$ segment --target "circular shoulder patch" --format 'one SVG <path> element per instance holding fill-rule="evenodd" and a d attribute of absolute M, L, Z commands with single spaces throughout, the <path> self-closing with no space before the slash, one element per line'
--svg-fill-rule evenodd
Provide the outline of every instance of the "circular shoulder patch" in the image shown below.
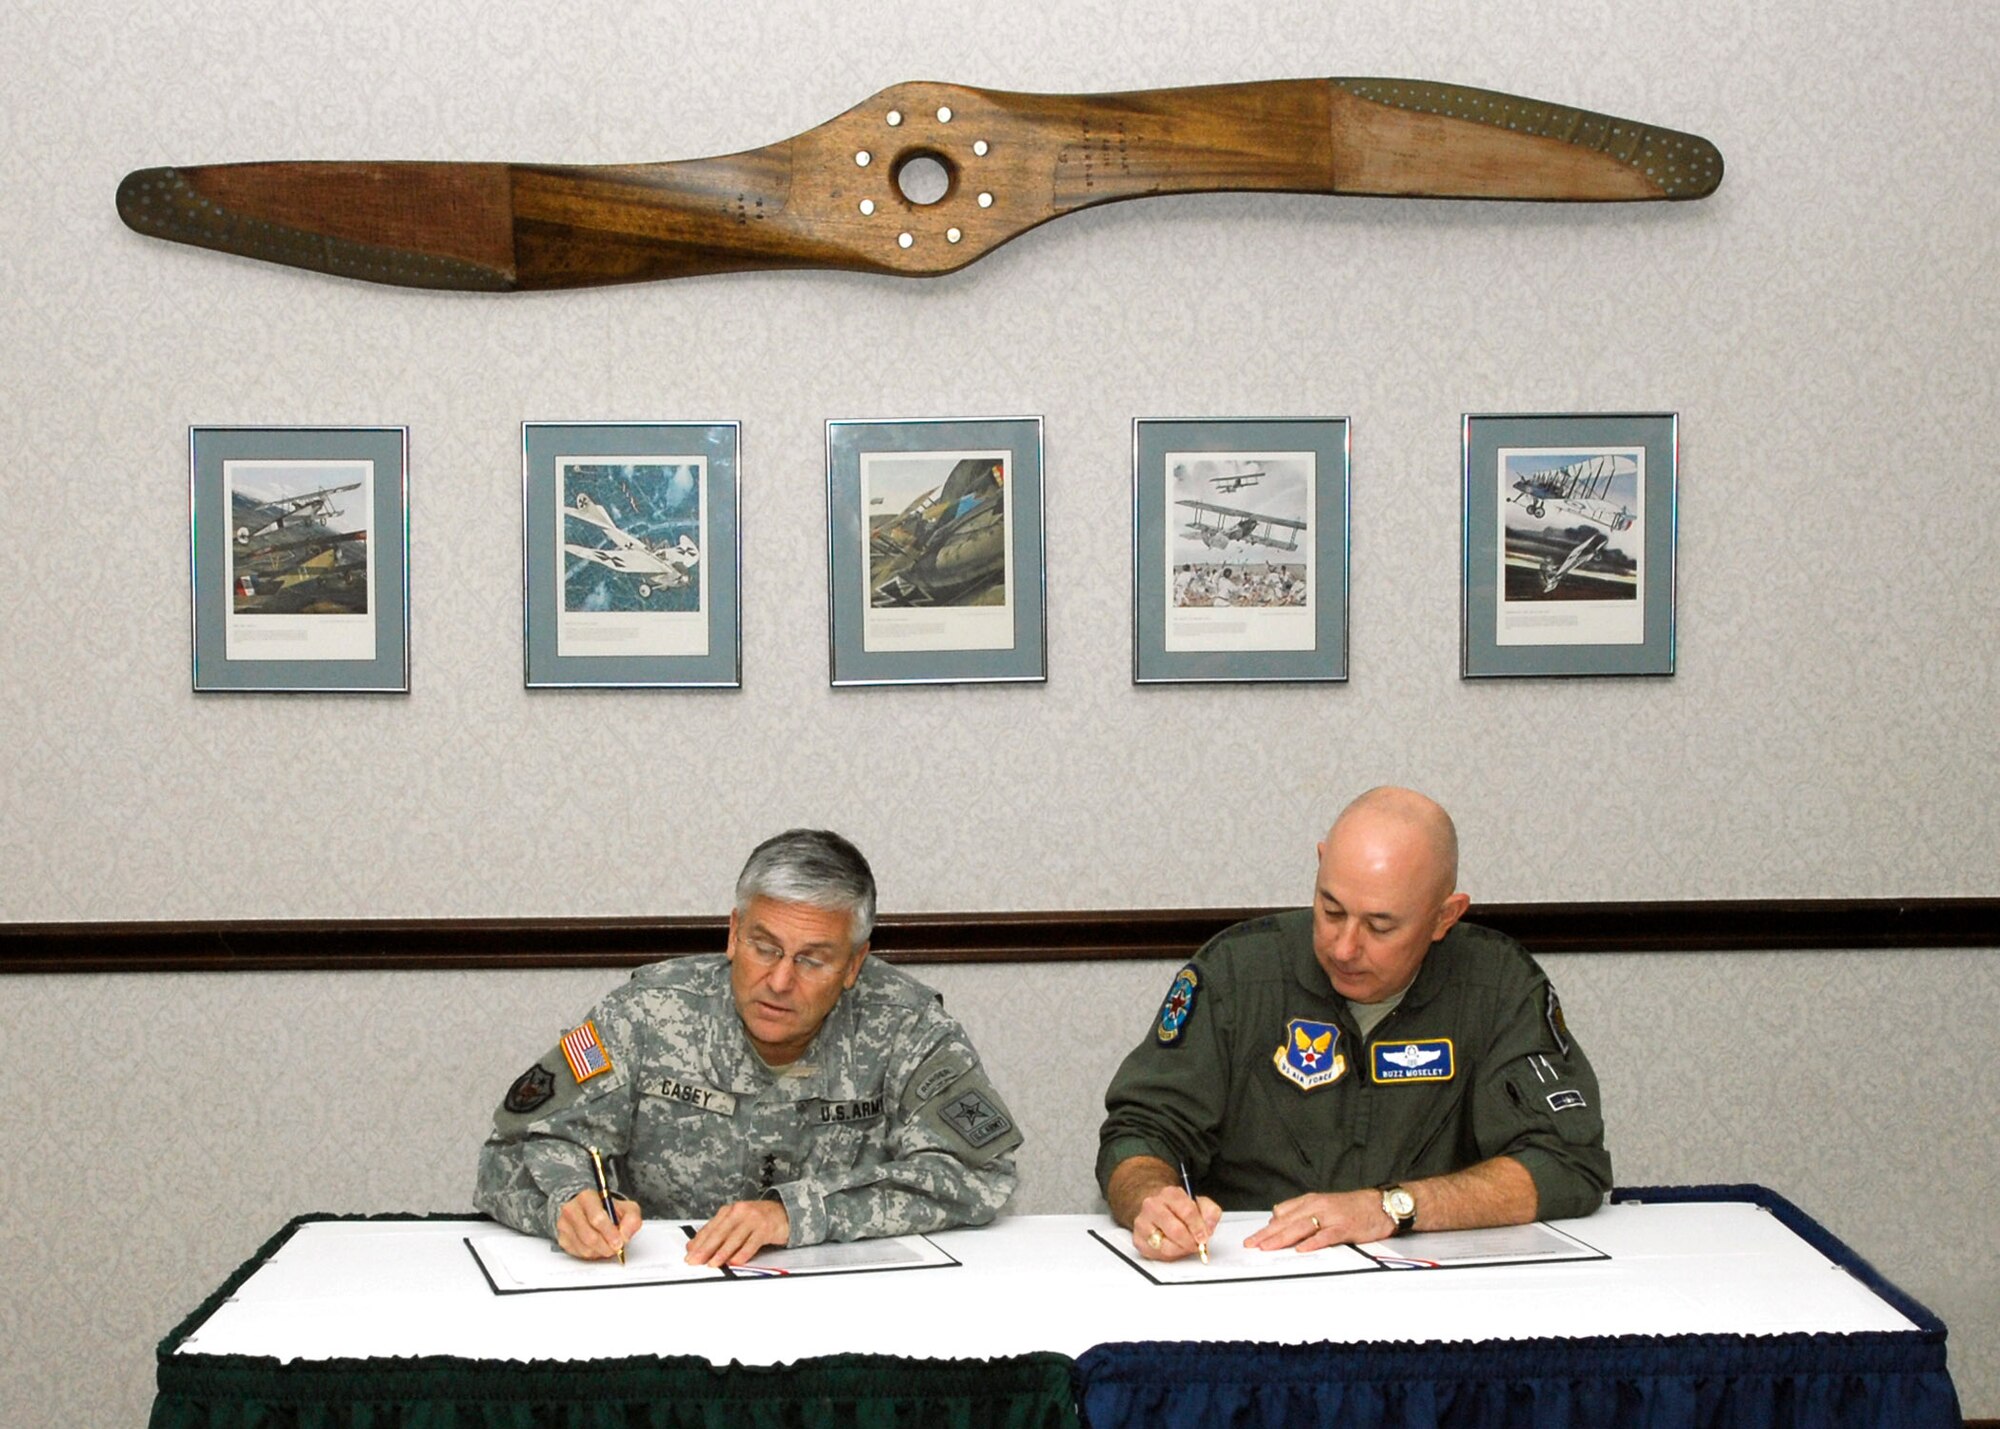
<path fill-rule="evenodd" d="M 1193 964 L 1188 964 L 1177 973 L 1161 1006 L 1156 1031 L 1157 1040 L 1164 1045 L 1173 1045 L 1178 1042 L 1195 1007 L 1199 986 L 1199 974 Z"/>

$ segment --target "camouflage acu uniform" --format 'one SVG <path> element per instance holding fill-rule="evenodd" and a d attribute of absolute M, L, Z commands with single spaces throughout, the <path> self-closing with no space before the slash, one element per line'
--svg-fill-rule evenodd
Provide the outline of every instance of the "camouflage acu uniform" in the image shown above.
<path fill-rule="evenodd" d="M 651 964 L 598 1004 L 591 1018 L 610 1066 L 579 1078 L 561 1043 L 516 1081 L 494 1117 L 494 1130 L 481 1151 L 475 1204 L 521 1231 L 552 1237 L 560 1207 L 595 1184 L 588 1149 L 606 1156 L 617 1192 L 637 1201 L 648 1218 L 706 1219 L 728 1202 L 761 1198 L 781 1200 L 790 1222 L 790 1246 L 910 1233 L 993 1220 L 1018 1181 L 1010 1154 L 1023 1140 L 960 1025 L 944 1012 L 938 994 L 872 956 L 826 1018 L 804 1058 L 772 1069 L 752 1049 L 733 1000 L 726 958 L 709 956 Z"/>

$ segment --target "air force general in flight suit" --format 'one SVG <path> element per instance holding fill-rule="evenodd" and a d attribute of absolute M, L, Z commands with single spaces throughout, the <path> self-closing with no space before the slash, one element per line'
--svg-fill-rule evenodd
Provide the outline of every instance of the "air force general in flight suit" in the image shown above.
<path fill-rule="evenodd" d="M 1308 1191 L 1344 1191 L 1451 1173 L 1500 1154 L 1515 1158 L 1534 1180 L 1540 1218 L 1580 1217 L 1596 1209 L 1611 1179 L 1595 1074 L 1565 1024 L 1559 1002 L 1544 972 L 1514 939 L 1461 921 L 1430 949 L 1399 1003 L 1364 1036 L 1354 1010 L 1334 989 L 1313 953 L 1311 909 L 1254 919 L 1221 932 L 1175 977 L 1149 1036 L 1124 1060 L 1107 1092 L 1097 1171 L 1101 1187 L 1124 1159 L 1143 1154 L 1185 1165 L 1197 1189 L 1228 1210 L 1264 1209 Z"/>

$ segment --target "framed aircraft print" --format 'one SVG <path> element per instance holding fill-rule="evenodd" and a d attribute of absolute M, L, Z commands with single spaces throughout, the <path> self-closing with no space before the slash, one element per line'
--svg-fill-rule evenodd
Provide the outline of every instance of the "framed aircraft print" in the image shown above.
<path fill-rule="evenodd" d="M 407 429 L 403 427 L 266 427 L 200 426 L 189 428 L 193 683 L 197 692 L 406 692 L 408 688 Z"/>
<path fill-rule="evenodd" d="M 1463 676 L 1671 675 L 1674 671 L 1677 504 L 1677 415 L 1670 413 L 1465 416 L 1463 431 Z"/>
<path fill-rule="evenodd" d="M 834 686 L 912 683 L 1038 681 L 1046 678 L 1042 423 L 1039 417 L 827 422 L 830 666 Z"/>
<path fill-rule="evenodd" d="M 1345 418 L 1136 419 L 1133 424 L 1134 680 L 1140 683 L 1223 681 L 1344 681 L 1348 676 L 1349 424 Z"/>
<path fill-rule="evenodd" d="M 738 517 L 739 427 L 735 422 L 528 422 L 523 424 L 524 660 L 527 687 L 736 687 L 740 685 L 740 531 Z"/>

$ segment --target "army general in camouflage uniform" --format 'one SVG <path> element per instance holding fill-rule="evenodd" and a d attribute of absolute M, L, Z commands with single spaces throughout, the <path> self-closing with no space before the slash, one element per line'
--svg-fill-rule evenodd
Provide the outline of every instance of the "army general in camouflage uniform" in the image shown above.
<path fill-rule="evenodd" d="M 1378 788 L 1353 801 L 1320 844 L 1314 907 L 1240 924 L 1215 937 L 1175 979 L 1152 1032 L 1124 1061 L 1108 1090 L 1097 1172 L 1113 1213 L 1146 1258 L 1173 1260 L 1204 1248 L 1224 1209 L 1271 1209 L 1271 1219 L 1244 1243 L 1269 1251 L 1378 1240 L 1405 1231 L 1462 1229 L 1589 1214 L 1612 1180 L 1593 1069 L 1569 1033 L 1548 977 L 1513 939 L 1459 922 L 1471 900 L 1457 890 L 1457 836 L 1444 809 L 1412 790 Z"/>
<path fill-rule="evenodd" d="M 962 1029 L 930 988 L 866 955 L 875 912 L 874 877 L 860 852 L 835 833 L 794 829 L 757 847 L 738 878 L 726 954 L 661 962 L 641 969 L 512 1085 L 480 1156 L 476 1205 L 517 1230 L 554 1238 L 568 1253 L 588 1260 L 617 1255 L 649 1216 L 703 1221 L 685 1256 L 693 1264 L 739 1264 L 763 1248 L 913 1233 L 993 1220 L 1017 1185 L 1011 1154 L 1023 1140 Z M 606 1157 L 619 1213 L 614 1226 L 596 1191 L 591 1149 Z"/>

